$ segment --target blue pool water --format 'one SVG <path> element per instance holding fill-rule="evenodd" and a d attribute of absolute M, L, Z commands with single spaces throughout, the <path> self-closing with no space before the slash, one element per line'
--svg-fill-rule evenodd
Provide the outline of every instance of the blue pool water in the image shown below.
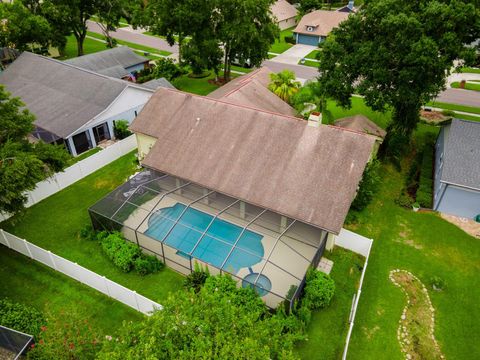
<path fill-rule="evenodd" d="M 186 206 L 177 202 L 174 206 L 161 209 L 152 214 L 148 221 L 148 228 L 145 234 L 157 240 L 162 241 L 168 235 L 164 243 L 178 250 L 178 254 L 186 258 L 190 255 L 215 266 L 220 267 L 228 255 L 243 228 L 229 222 L 216 218 L 192 254 L 191 252 L 212 220 L 213 216 L 198 210 L 189 207 L 181 217 Z M 228 260 L 224 266 L 225 270 L 236 273 L 240 268 L 252 266 L 260 262 L 264 254 L 264 250 L 261 242 L 263 235 L 247 230 L 242 235 Z M 181 215 L 179 222 L 168 234 L 175 222 Z M 247 250 L 250 252 L 243 251 L 242 248 Z"/>
<path fill-rule="evenodd" d="M 247 287 L 251 287 L 256 291 L 259 296 L 263 296 L 267 294 L 271 290 L 272 286 L 270 279 L 267 276 L 253 272 L 244 277 L 242 283 L 242 287 L 246 288 Z"/>

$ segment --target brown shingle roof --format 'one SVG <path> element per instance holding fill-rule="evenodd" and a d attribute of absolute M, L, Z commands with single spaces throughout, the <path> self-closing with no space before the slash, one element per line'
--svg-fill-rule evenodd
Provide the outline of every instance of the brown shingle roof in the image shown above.
<path fill-rule="evenodd" d="M 271 6 L 270 10 L 277 20 L 279 22 L 295 17 L 297 15 L 297 11 L 296 8 L 285 0 L 278 0 Z"/>
<path fill-rule="evenodd" d="M 386 135 L 386 131 L 367 118 L 366 116 L 358 114 L 350 117 L 347 117 L 335 120 L 335 125 L 341 127 L 361 132 L 379 137 L 383 139 Z"/>
<path fill-rule="evenodd" d="M 322 126 L 318 128 L 306 126 L 306 122 L 296 118 L 231 104 L 221 101 L 168 89 L 159 89 L 151 98 L 131 126 L 132 131 L 156 137 L 157 141 L 143 161 L 145 166 L 188 180 L 206 187 L 305 222 L 335 233 L 340 231 L 374 144 L 373 137 L 334 127 Z"/>
<path fill-rule="evenodd" d="M 299 23 L 293 32 L 303 34 L 309 35 L 328 36 L 329 33 L 343 21 L 347 19 L 350 13 L 346 13 L 337 11 L 315 10 L 303 16 Z M 309 26 L 313 27 L 313 31 L 306 31 Z"/>
<path fill-rule="evenodd" d="M 295 116 L 296 114 L 295 110 L 289 105 L 273 93 L 267 88 L 270 81 L 270 75 L 272 71 L 265 67 L 263 67 L 233 80 L 208 95 L 208 97 L 225 101 L 233 104 L 242 105 L 268 111 L 275 112 L 286 115 Z"/>

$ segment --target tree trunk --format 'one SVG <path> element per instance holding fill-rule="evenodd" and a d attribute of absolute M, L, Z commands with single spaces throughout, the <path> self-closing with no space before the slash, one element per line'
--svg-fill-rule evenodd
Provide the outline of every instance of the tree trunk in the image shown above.
<path fill-rule="evenodd" d="M 76 37 L 77 43 L 77 56 L 82 56 L 84 55 L 84 51 L 83 47 L 85 36 L 78 36 L 80 37 Z"/>
<path fill-rule="evenodd" d="M 178 37 L 178 45 L 179 51 L 178 58 L 178 62 L 181 67 L 182 64 L 182 47 L 184 40 L 184 36 L 181 34 L 179 34 Z"/>

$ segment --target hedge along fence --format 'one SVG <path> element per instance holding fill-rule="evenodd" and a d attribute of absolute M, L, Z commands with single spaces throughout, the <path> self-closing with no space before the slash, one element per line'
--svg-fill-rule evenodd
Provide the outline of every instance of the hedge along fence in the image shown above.
<path fill-rule="evenodd" d="M 19 238 L 12 234 L 0 229 L 0 243 L 55 270 L 60 272 L 110 297 L 119 301 L 144 314 L 149 315 L 156 310 L 161 310 L 163 306 L 133 291 L 79 265 L 28 242 L 28 241 Z"/>
<path fill-rule="evenodd" d="M 416 196 L 416 200 L 421 207 L 426 208 L 432 208 L 433 202 L 433 169 L 434 149 L 434 145 L 430 143 L 427 143 L 424 148 L 422 158 L 419 181 L 419 186 L 417 190 Z"/>
<path fill-rule="evenodd" d="M 80 161 L 60 172 L 56 173 L 47 179 L 37 183 L 35 189 L 27 193 L 28 199 L 25 206 L 29 207 L 58 192 L 87 176 L 124 155 L 136 149 L 137 145 L 135 135 L 132 135 L 109 146 L 103 150 L 96 153 Z M 0 213 L 0 221 L 8 219 L 11 215 Z"/>

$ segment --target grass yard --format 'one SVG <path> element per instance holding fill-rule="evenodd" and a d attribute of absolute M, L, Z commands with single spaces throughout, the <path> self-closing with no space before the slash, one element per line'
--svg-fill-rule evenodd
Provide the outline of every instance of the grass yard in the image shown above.
<path fill-rule="evenodd" d="M 81 229 L 90 222 L 87 210 L 93 204 L 125 181 L 136 169 L 134 153 L 124 156 L 67 188 L 51 196 L 26 210 L 24 216 L 16 216 L 0 224 L 1 228 L 48 250 L 77 263 L 149 298 L 160 303 L 169 293 L 178 290 L 181 286 L 183 277 L 167 267 L 157 274 L 151 274 L 143 277 L 133 272 L 126 274 L 117 269 L 103 253 L 98 243 L 80 239 L 78 234 Z"/>
<path fill-rule="evenodd" d="M 77 57 L 77 43 L 75 37 L 71 35 L 67 37 L 67 43 L 65 48 L 65 52 L 64 56 L 59 57 L 59 60 L 66 60 L 72 58 Z M 101 51 L 108 49 L 105 44 L 92 39 L 86 38 L 84 42 L 84 54 L 89 54 Z"/>
<path fill-rule="evenodd" d="M 302 64 L 302 60 L 299 61 L 298 64 L 301 65 L 312 67 L 318 68 L 319 64 L 318 62 L 306 59 Z"/>
<path fill-rule="evenodd" d="M 270 52 L 274 53 L 279 54 L 284 52 L 293 46 L 293 44 L 287 43 L 285 40 L 285 36 L 292 36 L 293 34 L 292 30 L 295 28 L 293 26 L 292 28 L 286 29 L 280 32 L 279 39 L 276 39 L 274 43 L 270 48 Z"/>
<path fill-rule="evenodd" d="M 158 54 L 160 55 L 167 56 L 171 54 L 171 52 L 154 48 L 149 47 L 134 43 L 121 40 L 116 38 L 117 44 L 130 47 L 130 48 L 138 50 L 145 52 Z M 103 34 L 88 31 L 86 35 L 96 38 L 100 40 L 104 40 L 105 38 Z M 96 41 L 92 39 L 91 39 L 89 40 Z"/>
<path fill-rule="evenodd" d="M 316 60 L 318 55 L 320 52 L 320 50 L 313 50 L 313 51 L 306 55 L 305 58 L 308 59 L 314 59 Z"/>
<path fill-rule="evenodd" d="M 337 359 L 341 358 L 344 347 L 349 324 L 348 320 L 352 303 L 353 294 L 358 290 L 358 284 L 365 259 L 366 258 L 347 250 L 337 247 L 331 252 L 325 252 L 324 257 L 334 261 L 334 265 L 331 274 L 330 274 L 335 281 L 335 294 L 329 307 L 320 311 L 314 312 L 308 331 L 308 340 L 297 345 L 296 352 L 303 359 L 318 359 L 321 353 L 321 359 Z"/>
<path fill-rule="evenodd" d="M 210 83 L 209 80 L 215 79 L 215 74 L 211 73 L 210 75 L 204 78 L 192 78 L 188 76 L 188 74 L 182 76 L 174 80 L 172 83 L 176 88 L 182 91 L 193 93 L 199 95 L 206 95 L 220 87 L 215 84 Z M 239 75 L 232 73 L 231 75 L 232 79 Z M 220 72 L 220 76 L 223 76 L 223 72 Z"/>
<path fill-rule="evenodd" d="M 465 89 L 467 90 L 480 91 L 480 83 L 470 82 L 467 81 L 465 84 Z M 451 85 L 452 88 L 460 88 L 460 83 L 458 82 L 453 82 Z"/>
<path fill-rule="evenodd" d="M 460 69 L 460 72 L 465 73 L 479 73 L 480 75 L 480 68 L 464 67 Z"/>
<path fill-rule="evenodd" d="M 106 334 L 112 334 L 120 327 L 123 321 L 134 321 L 141 320 L 144 316 L 140 313 L 121 303 L 104 295 L 97 291 L 47 267 L 16 252 L 0 244 L 0 276 L 2 280 L 0 284 L 0 298 L 7 297 L 12 300 L 34 307 L 41 311 L 50 311 L 56 313 L 74 308 L 78 311 L 83 318 L 88 320 L 91 325 Z"/>
<path fill-rule="evenodd" d="M 432 101 L 426 104 L 428 105 L 428 106 L 440 108 L 449 110 L 466 112 L 476 114 L 480 114 L 480 107 L 475 107 L 462 105 L 447 103 Z"/>
<path fill-rule="evenodd" d="M 408 169 L 408 160 L 404 160 L 403 172 L 399 172 L 389 165 L 382 165 L 382 181 L 374 200 L 359 216 L 357 225 L 348 226 L 349 229 L 374 240 L 372 251 L 362 293 L 349 352 L 349 359 L 404 359 L 397 338 L 397 329 L 399 320 L 406 301 L 403 292 L 389 281 L 389 272 L 394 269 L 403 269 L 411 272 L 430 288 L 429 292 L 435 311 L 435 335 L 446 358 L 457 359 L 469 359 L 480 358 L 480 348 L 478 344 L 480 301 L 480 279 L 478 275 L 480 270 L 480 242 L 432 212 L 415 212 L 400 207 L 393 202 L 403 187 Z M 353 109 L 345 111 L 338 107 L 332 102 L 328 103 L 329 118 L 334 119 L 356 113 L 362 113 L 384 128 L 390 119 L 390 114 L 374 112 L 366 107 L 361 98 L 352 98 Z M 415 133 L 415 140 L 420 144 L 428 133 L 438 133 L 439 128 L 420 123 Z M 446 281 L 446 289 L 440 293 L 431 290 L 431 279 L 435 275 Z"/>

